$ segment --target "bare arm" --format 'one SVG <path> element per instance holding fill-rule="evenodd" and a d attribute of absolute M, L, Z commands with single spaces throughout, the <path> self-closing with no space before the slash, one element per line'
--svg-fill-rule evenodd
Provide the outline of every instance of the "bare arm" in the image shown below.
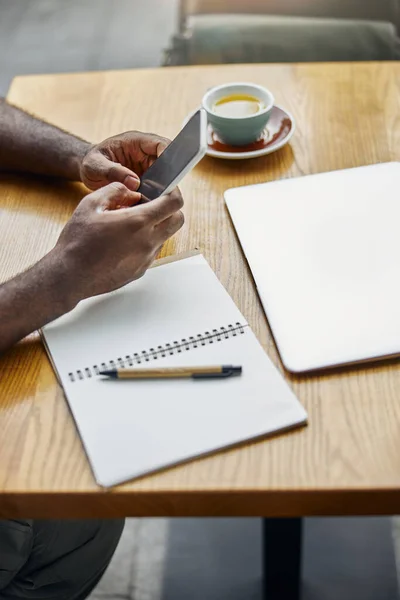
<path fill-rule="evenodd" d="M 59 177 L 76 181 L 81 180 L 90 189 L 94 190 L 113 182 L 121 182 L 133 191 L 137 190 L 141 176 L 168 145 L 169 140 L 155 135 L 132 131 L 109 138 L 97 145 L 93 145 L 58 128 L 34 117 L 8 103 L 0 97 L 0 171 L 28 172 L 48 176 Z"/>
<path fill-rule="evenodd" d="M 11 280 L 0 286 L 0 312 L 1 318 L 0 333 L 0 353 L 30 333 L 72 309 L 77 304 L 72 293 L 71 278 L 61 261 L 57 259 L 56 253 L 52 251 L 30 269 Z"/>
<path fill-rule="evenodd" d="M 90 147 L 90 144 L 49 124 L 37 119 L 13 106 L 9 105 L 5 100 L 0 98 L 0 171 L 9 171 L 30 172 L 42 175 L 55 176 L 73 180 L 81 180 L 80 167 L 83 159 Z"/>

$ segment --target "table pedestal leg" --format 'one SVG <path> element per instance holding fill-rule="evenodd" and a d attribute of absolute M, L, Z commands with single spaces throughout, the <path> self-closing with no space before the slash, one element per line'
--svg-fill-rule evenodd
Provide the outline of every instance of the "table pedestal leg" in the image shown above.
<path fill-rule="evenodd" d="M 276 519 L 266 518 L 262 520 L 263 552 L 263 600 L 300 600 L 301 592 L 301 563 L 302 541 L 302 518 L 284 518 Z"/>

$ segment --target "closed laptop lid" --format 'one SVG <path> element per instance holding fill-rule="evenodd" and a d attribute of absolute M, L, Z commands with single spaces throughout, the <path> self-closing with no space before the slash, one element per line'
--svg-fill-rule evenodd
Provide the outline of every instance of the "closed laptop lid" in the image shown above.
<path fill-rule="evenodd" d="M 393 162 L 226 190 L 225 200 L 248 262 L 284 365 L 289 371 L 300 372 L 386 357 L 400 353 L 400 163 Z"/>

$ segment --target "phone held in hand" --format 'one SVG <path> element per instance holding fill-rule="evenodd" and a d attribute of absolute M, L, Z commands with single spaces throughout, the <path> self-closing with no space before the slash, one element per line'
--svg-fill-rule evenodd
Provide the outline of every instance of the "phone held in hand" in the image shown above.
<path fill-rule="evenodd" d="M 162 195 L 170 193 L 190 170 L 202 159 L 206 152 L 207 146 L 207 116 L 204 109 L 199 109 L 191 118 L 172 142 L 167 147 L 147 171 L 143 175 L 138 192 L 141 193 L 144 201 L 154 200 Z"/>

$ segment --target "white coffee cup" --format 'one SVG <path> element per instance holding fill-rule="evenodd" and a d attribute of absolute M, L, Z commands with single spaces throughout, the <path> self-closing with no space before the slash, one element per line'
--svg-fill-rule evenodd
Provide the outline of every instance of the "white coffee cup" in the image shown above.
<path fill-rule="evenodd" d="M 264 130 L 270 117 L 274 104 L 274 96 L 268 89 L 256 84 L 239 82 L 220 85 L 209 90 L 204 96 L 202 102 L 202 106 L 206 110 L 209 122 L 220 139 L 227 144 L 238 146 L 246 145 L 256 141 L 260 136 Z M 256 113 L 244 116 L 228 116 L 216 114 L 214 106 L 223 98 L 236 95 L 241 95 L 253 97 L 260 101 L 262 108 Z"/>

